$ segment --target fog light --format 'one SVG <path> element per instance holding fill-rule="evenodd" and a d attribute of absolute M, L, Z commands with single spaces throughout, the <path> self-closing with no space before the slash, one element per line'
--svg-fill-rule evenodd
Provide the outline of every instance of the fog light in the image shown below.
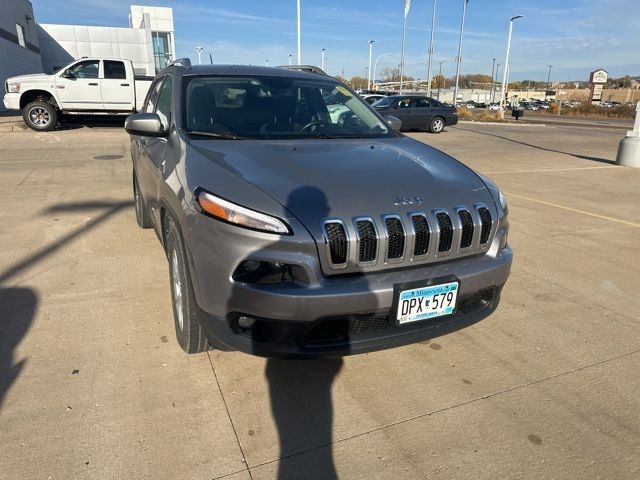
<path fill-rule="evenodd" d="M 244 260 L 246 261 L 242 262 L 241 267 L 244 271 L 250 273 L 255 272 L 260 268 L 261 264 L 261 262 L 253 260 Z"/>
<path fill-rule="evenodd" d="M 265 284 L 288 283 L 293 281 L 292 269 L 290 265 L 279 262 L 269 262 L 253 260 L 243 260 L 233 274 L 232 277 L 235 281 L 254 284 Z"/>
<path fill-rule="evenodd" d="M 245 316 L 242 316 L 238 318 L 238 325 L 239 327 L 244 329 L 248 329 L 253 327 L 255 323 L 255 319 L 250 318 Z"/>

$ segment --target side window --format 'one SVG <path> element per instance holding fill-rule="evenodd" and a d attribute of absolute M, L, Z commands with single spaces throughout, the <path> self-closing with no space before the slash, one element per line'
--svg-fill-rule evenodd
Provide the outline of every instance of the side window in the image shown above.
<path fill-rule="evenodd" d="M 124 62 L 116 61 L 112 61 L 104 60 L 104 79 L 126 79 L 126 72 Z"/>
<path fill-rule="evenodd" d="M 18 40 L 19 45 L 26 48 L 25 38 L 24 35 L 24 31 L 22 25 L 18 24 L 16 24 L 16 29 Z"/>
<path fill-rule="evenodd" d="M 168 129 L 170 124 L 171 118 L 172 85 L 172 76 L 167 75 L 160 92 L 156 107 L 156 112 L 160 118 L 162 124 L 165 129 Z"/>
<path fill-rule="evenodd" d="M 98 78 L 99 70 L 99 60 L 91 60 L 87 61 L 80 62 L 70 67 L 67 71 L 72 74 L 77 78 Z"/>
<path fill-rule="evenodd" d="M 157 102 L 159 93 L 163 82 L 165 77 L 161 77 L 156 79 L 150 88 L 148 94 L 143 111 L 147 113 L 154 112 Z"/>
<path fill-rule="evenodd" d="M 400 108 L 406 108 L 410 107 L 411 100 L 407 98 L 406 98 L 398 101 L 397 107 Z"/>
<path fill-rule="evenodd" d="M 418 108 L 428 108 L 430 107 L 430 103 L 429 99 L 423 98 L 418 98 L 414 100 L 414 106 Z"/>

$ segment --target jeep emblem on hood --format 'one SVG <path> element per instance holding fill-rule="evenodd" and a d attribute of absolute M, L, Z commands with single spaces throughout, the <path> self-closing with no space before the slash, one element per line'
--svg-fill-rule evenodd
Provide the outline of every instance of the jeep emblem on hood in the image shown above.
<path fill-rule="evenodd" d="M 398 206 L 401 205 L 408 205 L 421 204 L 423 203 L 423 199 L 419 196 L 409 197 L 400 197 L 396 196 L 394 199 L 394 205 Z"/>

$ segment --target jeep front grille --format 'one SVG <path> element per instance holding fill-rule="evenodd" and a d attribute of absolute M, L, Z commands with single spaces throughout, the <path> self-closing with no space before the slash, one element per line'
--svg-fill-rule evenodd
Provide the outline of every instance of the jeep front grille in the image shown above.
<path fill-rule="evenodd" d="M 450 250 L 452 246 L 453 236 L 453 226 L 451 220 L 448 214 L 443 212 L 436 213 L 436 216 L 440 232 L 440 239 L 438 249 L 439 252 L 445 252 Z"/>
<path fill-rule="evenodd" d="M 324 238 L 328 270 L 344 269 L 345 273 L 365 269 L 382 269 L 387 263 L 401 266 L 433 262 L 485 252 L 489 249 L 496 225 L 493 214 L 485 204 L 477 204 L 472 207 L 458 206 L 452 209 L 438 208 L 428 213 L 422 212 L 412 212 L 405 216 L 393 213 L 379 217 L 367 216 L 355 217 L 347 223 L 347 219 L 328 219 L 323 222 Z"/>
<path fill-rule="evenodd" d="M 348 247 L 347 239 L 344 225 L 340 222 L 327 222 L 325 225 L 330 255 L 331 263 L 335 265 L 342 265 L 346 264 Z"/>

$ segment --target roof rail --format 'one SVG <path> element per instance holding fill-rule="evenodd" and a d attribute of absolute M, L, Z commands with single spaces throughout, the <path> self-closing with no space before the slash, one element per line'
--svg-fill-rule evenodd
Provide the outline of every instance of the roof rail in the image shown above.
<path fill-rule="evenodd" d="M 309 65 L 282 65 L 284 66 L 279 66 L 279 68 L 283 68 L 302 71 L 319 74 L 321 75 L 328 76 L 328 74 L 317 66 Z"/>
<path fill-rule="evenodd" d="M 189 58 L 183 57 L 185 58 L 179 58 L 172 61 L 168 66 L 180 66 L 184 68 L 189 69 L 192 67 L 191 62 Z"/>

